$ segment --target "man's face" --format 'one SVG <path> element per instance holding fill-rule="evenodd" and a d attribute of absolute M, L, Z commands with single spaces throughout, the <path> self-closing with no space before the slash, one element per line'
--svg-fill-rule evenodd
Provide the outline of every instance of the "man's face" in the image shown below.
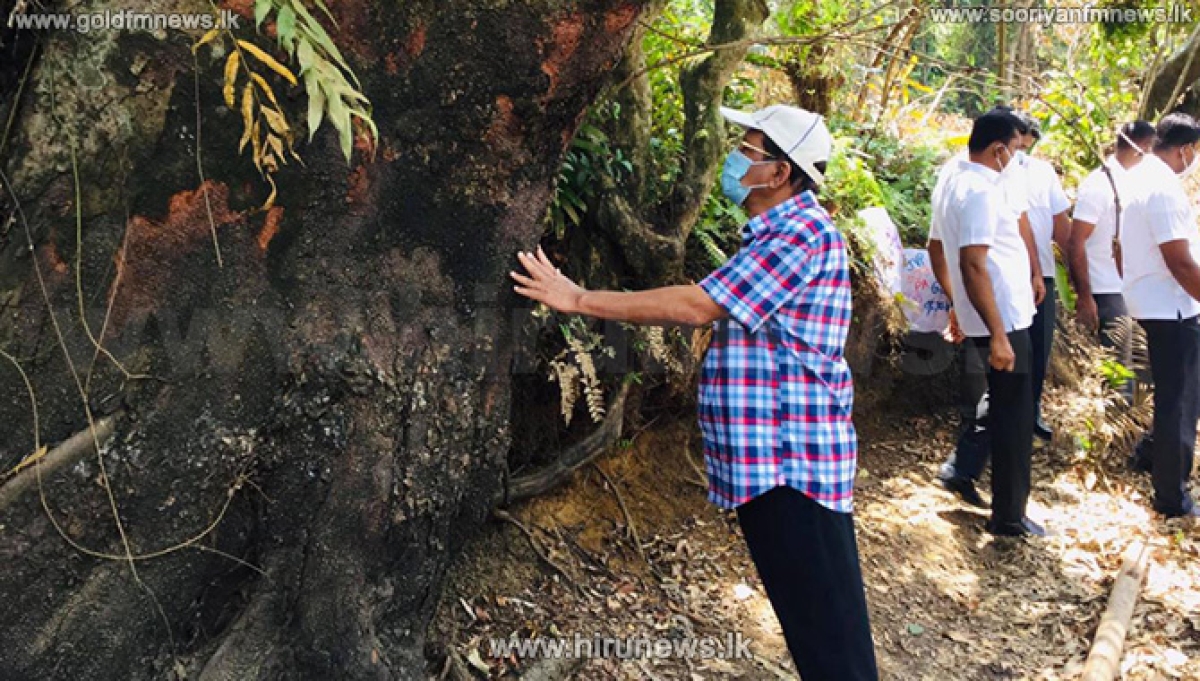
<path fill-rule="evenodd" d="M 994 147 L 996 170 L 1003 172 L 1015 159 L 1016 153 L 1021 150 L 1021 135 L 1016 135 L 1007 144 L 999 143 L 995 144 Z"/>
<path fill-rule="evenodd" d="M 1016 149 L 1020 151 L 1026 151 L 1033 147 L 1037 140 L 1032 133 L 1018 134 L 1017 139 Z"/>
<path fill-rule="evenodd" d="M 780 160 L 770 156 L 765 150 L 766 142 L 765 136 L 761 131 L 751 130 L 746 132 L 739 148 L 741 152 L 751 159 L 756 164 L 751 167 L 742 181 L 743 185 L 753 187 L 769 185 L 778 171 L 777 164 L 770 162 Z"/>

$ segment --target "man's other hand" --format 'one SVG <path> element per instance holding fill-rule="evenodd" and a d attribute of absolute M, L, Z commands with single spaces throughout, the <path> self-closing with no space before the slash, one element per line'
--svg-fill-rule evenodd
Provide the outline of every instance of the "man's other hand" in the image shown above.
<path fill-rule="evenodd" d="M 1015 368 L 1015 354 L 1006 335 L 993 335 L 990 342 L 990 349 L 989 362 L 990 366 L 998 371 L 1012 372 Z"/>
<path fill-rule="evenodd" d="M 1032 285 L 1035 305 L 1040 306 L 1042 303 L 1047 293 L 1044 278 L 1036 274 L 1032 279 L 1031 283 Z"/>
<path fill-rule="evenodd" d="M 949 313 L 949 324 L 943 335 L 946 340 L 954 344 L 959 344 L 965 339 L 965 335 L 959 324 L 955 310 L 952 308 Z"/>
<path fill-rule="evenodd" d="M 1094 299 L 1089 296 L 1080 296 L 1076 302 L 1076 318 L 1078 323 L 1084 328 L 1090 332 L 1096 332 L 1099 324 L 1098 315 L 1098 309 Z"/>

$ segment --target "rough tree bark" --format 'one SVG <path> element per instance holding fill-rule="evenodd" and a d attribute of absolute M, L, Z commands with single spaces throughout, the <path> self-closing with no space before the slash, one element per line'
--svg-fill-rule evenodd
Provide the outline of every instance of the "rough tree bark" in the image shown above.
<path fill-rule="evenodd" d="M 1162 115 L 1178 109 L 1200 116 L 1200 26 L 1197 26 L 1185 43 L 1165 60 L 1154 74 L 1152 80 L 1146 84 L 1147 93 L 1141 106 L 1140 118 L 1155 121 Z"/>
<path fill-rule="evenodd" d="M 536 242 L 564 147 L 632 36 L 643 0 L 407 0 L 401 3 L 326 0 L 339 23 L 333 34 L 362 79 L 382 137 L 374 161 L 359 151 L 348 168 L 327 127 L 280 176 L 276 207 L 256 213 L 267 191 L 247 157 L 237 156 L 240 118 L 221 104 L 221 61 L 201 50 L 197 84 L 190 45 L 199 36 L 176 33 L 4 34 L 0 43 L 0 125 L 13 113 L 12 132 L 0 141 L 0 167 L 11 180 L 24 215 L 6 193 L 0 207 L 0 346 L 19 361 L 36 390 L 41 440 L 53 445 L 88 427 L 84 403 L 96 417 L 123 411 L 113 439 L 73 467 L 44 476 L 44 510 L 37 485 L 0 512 L 0 679 L 378 679 L 423 677 L 425 628 L 449 558 L 485 517 L 500 487 L 509 438 L 510 308 L 515 301 L 504 279 L 515 250 Z M 34 423 L 24 383 L 12 364 L 0 359 L 0 466 L 7 471 L 33 450 Z M 93 0 L 86 10 L 207 11 L 207 3 Z M 284 105 L 301 120 L 304 102 L 291 91 Z M 72 166 L 79 167 L 81 201 L 76 202 Z M 224 263 L 218 268 L 209 213 Z M 97 351 L 89 331 L 119 363 Z M 252 2 L 227 5 L 248 16 Z M 26 62 L 33 66 L 17 98 Z M 76 248 L 76 209 L 83 219 Z M 122 540 L 107 491 L 119 512 Z M 197 176 L 198 150 L 207 179 Z M 0 0 L 4 18 L 15 2 Z"/>

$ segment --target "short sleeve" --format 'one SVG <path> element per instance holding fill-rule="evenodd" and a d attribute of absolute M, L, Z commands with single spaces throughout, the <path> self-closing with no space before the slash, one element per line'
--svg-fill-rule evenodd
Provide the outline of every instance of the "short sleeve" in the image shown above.
<path fill-rule="evenodd" d="M 960 227 L 961 231 L 959 247 L 983 245 L 989 246 L 994 245 L 1001 206 L 996 205 L 997 198 L 993 192 L 981 188 L 977 188 L 965 193 L 960 209 Z"/>
<path fill-rule="evenodd" d="M 1192 212 L 1186 196 L 1173 192 L 1162 190 L 1153 190 L 1147 197 L 1146 202 L 1151 229 L 1156 244 L 1161 245 L 1175 240 L 1188 239 L 1196 233 L 1197 226 L 1192 220 Z"/>
<path fill-rule="evenodd" d="M 736 321 L 746 327 L 751 333 L 755 332 L 797 292 L 805 287 L 817 274 L 821 241 L 828 243 L 828 237 L 817 237 L 814 244 L 806 244 L 799 239 L 769 234 L 741 249 L 721 267 L 699 282 L 699 286 Z"/>
<path fill-rule="evenodd" d="M 1071 203 L 1062 186 L 1061 180 L 1052 166 L 1048 166 L 1047 172 L 1049 184 L 1049 202 L 1052 215 L 1058 215 L 1070 209 Z"/>
<path fill-rule="evenodd" d="M 1115 208 L 1111 187 L 1106 177 L 1102 175 L 1090 175 L 1080 187 L 1073 215 L 1074 220 L 1096 225 L 1109 208 Z"/>
<path fill-rule="evenodd" d="M 1001 184 L 1006 201 L 1014 212 L 1019 214 L 1029 211 L 1031 201 L 1029 188 L 1030 174 L 1028 166 L 1023 166 L 1010 171 L 1009 175 L 1004 175 Z"/>
<path fill-rule="evenodd" d="M 942 240 L 942 230 L 940 210 L 938 203 L 938 197 L 935 195 L 932 205 L 931 216 L 927 242 L 938 240 Z"/>

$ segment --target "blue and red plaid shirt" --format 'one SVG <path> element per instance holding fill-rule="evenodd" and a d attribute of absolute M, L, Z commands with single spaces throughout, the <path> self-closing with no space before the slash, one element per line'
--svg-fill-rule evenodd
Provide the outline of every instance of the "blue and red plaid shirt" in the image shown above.
<path fill-rule="evenodd" d="M 852 299 L 845 243 L 828 215 L 811 192 L 805 192 L 752 219 L 742 230 L 743 247 L 725 264 L 698 284 L 730 315 L 716 323 L 702 371 L 699 389 L 699 422 L 703 434 L 710 502 L 731 509 L 781 485 L 791 486 L 833 511 L 850 513 L 857 456 L 857 438 L 852 420 L 853 382 L 843 351 L 852 316 Z"/>

